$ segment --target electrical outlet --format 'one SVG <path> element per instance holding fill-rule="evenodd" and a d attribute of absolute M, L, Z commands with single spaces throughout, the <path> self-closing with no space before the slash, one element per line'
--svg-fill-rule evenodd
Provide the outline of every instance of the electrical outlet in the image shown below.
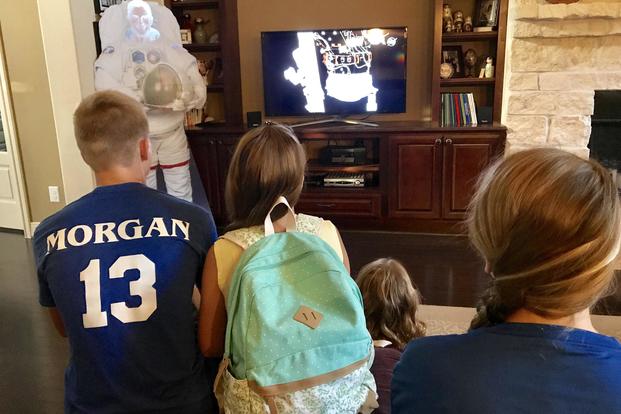
<path fill-rule="evenodd" d="M 59 187 L 57 186 L 49 186 L 48 189 L 50 202 L 56 203 L 60 202 Z"/>

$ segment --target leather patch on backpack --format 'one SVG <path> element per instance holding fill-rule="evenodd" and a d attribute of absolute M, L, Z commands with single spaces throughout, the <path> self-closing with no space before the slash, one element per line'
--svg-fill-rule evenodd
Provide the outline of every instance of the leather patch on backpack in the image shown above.
<path fill-rule="evenodd" d="M 322 314 L 306 306 L 302 305 L 297 312 L 293 318 L 295 320 L 313 329 L 317 328 L 323 318 Z"/>

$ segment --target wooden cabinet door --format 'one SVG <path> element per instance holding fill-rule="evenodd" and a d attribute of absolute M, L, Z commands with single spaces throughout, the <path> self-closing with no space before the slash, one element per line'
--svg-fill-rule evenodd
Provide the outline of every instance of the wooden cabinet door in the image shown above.
<path fill-rule="evenodd" d="M 217 139 L 212 137 L 195 136 L 191 136 L 188 140 L 194 159 L 196 163 L 198 172 L 204 188 L 210 208 L 215 219 L 218 220 L 223 213 L 220 192 L 221 194 L 218 170 L 217 153 Z"/>
<path fill-rule="evenodd" d="M 217 150 L 219 182 L 221 207 L 223 220 L 228 224 L 224 194 L 225 194 L 226 182 L 229 166 L 237 144 L 237 138 L 227 137 L 217 141 Z"/>
<path fill-rule="evenodd" d="M 388 209 L 390 218 L 415 218 L 428 219 L 441 218 L 441 207 L 442 141 L 440 135 L 411 135 L 409 136 L 391 136 L 389 146 L 389 180 L 390 184 Z"/>
<path fill-rule="evenodd" d="M 463 135 L 445 135 L 443 142 L 443 192 L 442 217 L 446 219 L 463 219 L 474 190 L 476 182 L 480 174 L 493 160 L 498 153 L 501 140 L 499 136 L 491 134 Z"/>

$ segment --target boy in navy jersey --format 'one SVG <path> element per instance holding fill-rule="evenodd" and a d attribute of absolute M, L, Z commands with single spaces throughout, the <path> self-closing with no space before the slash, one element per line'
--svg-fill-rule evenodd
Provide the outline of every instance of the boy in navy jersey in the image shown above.
<path fill-rule="evenodd" d="M 40 287 L 40 304 L 48 308 L 58 330 L 70 339 L 71 355 L 65 378 L 65 413 L 206 413 L 209 406 L 209 383 L 197 343 L 192 295 L 195 284 L 200 281 L 205 255 L 217 237 L 211 214 L 203 208 L 149 188 L 143 185 L 150 168 L 147 119 L 140 104 L 119 92 L 104 91 L 89 96 L 80 105 L 73 116 L 77 142 L 84 159 L 94 171 L 97 189 L 69 205 L 40 224 L 33 239 Z"/>

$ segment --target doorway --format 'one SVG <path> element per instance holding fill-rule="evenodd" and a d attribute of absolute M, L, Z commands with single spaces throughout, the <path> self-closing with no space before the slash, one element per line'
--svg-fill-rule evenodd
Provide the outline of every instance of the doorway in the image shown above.
<path fill-rule="evenodd" d="M 0 32 L 0 228 L 20 230 L 25 232 L 26 236 L 30 235 L 30 230 L 25 224 L 28 213 L 24 196 L 20 160 L 16 142 L 16 133 L 9 91 L 9 85 L 2 37 Z"/>

